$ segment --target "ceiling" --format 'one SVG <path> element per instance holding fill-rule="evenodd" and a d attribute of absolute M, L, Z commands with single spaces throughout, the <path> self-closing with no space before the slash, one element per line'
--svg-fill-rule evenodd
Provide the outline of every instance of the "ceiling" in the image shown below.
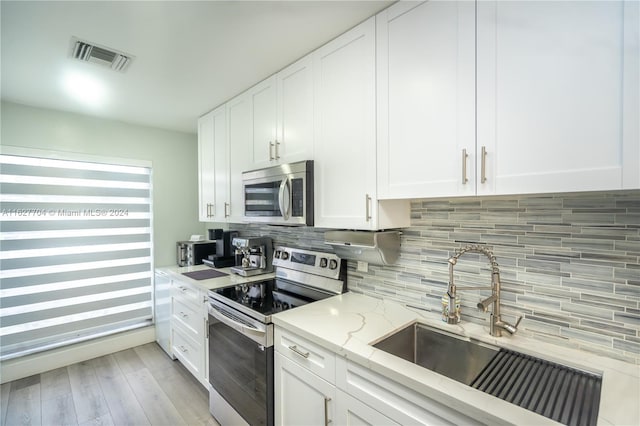
<path fill-rule="evenodd" d="M 390 1 L 39 1 L 2 1 L 0 5 L 1 21 L 1 94 L 3 100 L 41 107 L 74 112 L 161 128 L 195 133 L 197 118 L 391 4 Z M 105 67 L 71 58 L 72 37 L 131 54 L 135 58 L 124 72 L 117 72 Z M 70 75 L 88 81 L 98 89 L 96 96 L 73 96 L 69 91 Z M 81 94 L 89 95 L 88 89 L 82 88 Z"/>

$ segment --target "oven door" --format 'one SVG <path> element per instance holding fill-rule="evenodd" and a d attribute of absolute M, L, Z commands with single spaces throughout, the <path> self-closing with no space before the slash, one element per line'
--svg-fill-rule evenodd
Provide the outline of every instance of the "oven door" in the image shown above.
<path fill-rule="evenodd" d="M 209 382 L 213 389 L 250 425 L 273 425 L 274 417 L 273 380 L 273 325 L 261 323 L 224 304 L 210 299 L 209 310 Z"/>

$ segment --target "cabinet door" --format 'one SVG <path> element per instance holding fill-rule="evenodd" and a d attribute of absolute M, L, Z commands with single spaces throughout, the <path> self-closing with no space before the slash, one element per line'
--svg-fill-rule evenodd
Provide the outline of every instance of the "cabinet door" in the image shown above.
<path fill-rule="evenodd" d="M 227 126 L 229 146 L 229 168 L 230 208 L 228 209 L 229 221 L 237 223 L 242 222 L 244 214 L 243 207 L 244 201 L 242 185 L 242 172 L 247 171 L 250 160 L 250 150 L 252 138 L 251 113 L 251 109 L 250 98 L 247 92 L 227 102 Z"/>
<path fill-rule="evenodd" d="M 400 2 L 377 15 L 376 28 L 378 85 L 377 89 L 378 139 L 378 198 L 412 198 L 475 194 L 475 4 L 471 1 L 429 1 L 417 5 L 413 2 Z"/>
<path fill-rule="evenodd" d="M 275 370 L 274 374 L 275 388 L 275 425 L 315 425 L 324 426 L 334 420 L 335 387 L 279 353 L 275 353 Z"/>
<path fill-rule="evenodd" d="M 485 148 L 484 167 L 486 179 L 478 181 L 478 194 L 500 194 L 621 189 L 631 170 L 625 162 L 629 153 L 633 153 L 631 161 L 638 164 L 638 66 L 638 31 L 637 2 L 580 2 L 568 1 L 530 2 L 478 2 L 477 78 L 478 90 L 478 128 L 477 133 L 478 155 Z M 482 172 L 483 155 L 479 155 L 479 168 Z M 635 10 L 635 19 L 629 19 L 629 14 Z M 629 123 L 633 111 L 633 124 Z"/>
<path fill-rule="evenodd" d="M 336 411 L 336 424 L 346 426 L 371 426 L 394 425 L 399 425 L 399 424 L 372 408 L 337 388 L 336 403 L 335 409 Z"/>
<path fill-rule="evenodd" d="M 214 121 L 214 182 L 215 192 L 213 214 L 212 222 L 223 222 L 227 220 L 229 200 L 229 182 L 228 149 L 226 113 L 226 106 L 224 105 L 213 111 Z"/>
<path fill-rule="evenodd" d="M 375 75 L 375 18 L 371 18 L 314 52 L 314 113 L 315 145 L 314 149 L 315 211 L 315 225 L 319 227 L 361 229 L 375 229 L 377 217 L 376 202 Z"/>
<path fill-rule="evenodd" d="M 198 184 L 199 206 L 199 221 L 211 221 L 214 214 L 215 202 L 215 165 L 214 142 L 214 116 L 213 111 L 198 119 Z"/>
<path fill-rule="evenodd" d="M 252 137 L 252 144 L 250 152 L 250 169 L 255 169 L 269 166 L 279 159 L 279 148 L 276 144 L 276 124 L 277 120 L 276 105 L 276 78 L 273 76 L 261 82 L 249 90 L 249 94 L 251 103 L 251 117 L 253 134 Z"/>
<path fill-rule="evenodd" d="M 277 74 L 277 102 L 278 120 L 276 144 L 277 151 L 275 152 L 278 162 L 286 163 L 313 159 L 313 89 L 312 56 L 308 55 L 286 68 Z"/>

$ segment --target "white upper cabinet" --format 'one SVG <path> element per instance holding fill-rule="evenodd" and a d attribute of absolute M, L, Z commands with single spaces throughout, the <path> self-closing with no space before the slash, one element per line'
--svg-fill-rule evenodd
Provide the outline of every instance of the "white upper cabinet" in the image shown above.
<path fill-rule="evenodd" d="M 276 75 L 277 89 L 277 130 L 276 145 L 277 151 L 274 153 L 277 161 L 281 163 L 286 163 L 309 160 L 313 157 L 314 126 L 313 119 L 313 86 L 312 55 L 308 55 L 284 69 Z"/>
<path fill-rule="evenodd" d="M 475 24 L 475 2 L 431 1 L 425 3 L 401 2 L 386 9 L 377 16 L 376 26 L 377 54 L 378 198 L 417 198 L 425 196 L 475 195 Z"/>
<path fill-rule="evenodd" d="M 314 149 L 315 217 L 315 226 L 330 228 L 371 229 L 406 226 L 409 220 L 408 206 L 403 205 L 400 209 L 385 209 L 378 204 L 376 189 L 376 144 L 375 19 L 371 18 L 317 50 L 314 54 L 314 115 L 315 145 Z"/>
<path fill-rule="evenodd" d="M 276 159 L 277 142 L 276 137 L 277 111 L 276 106 L 276 80 L 274 75 L 253 87 L 249 90 L 249 94 L 251 105 L 252 143 L 250 153 L 250 169 L 255 169 L 270 166 Z"/>
<path fill-rule="evenodd" d="M 477 194 L 509 194 L 624 189 L 640 186 L 639 168 L 640 162 L 638 123 L 638 101 L 640 73 L 638 67 L 638 2 L 596 1 L 492 2 L 478 2 L 477 71 L 477 140 L 479 179 L 477 186 Z"/>
<path fill-rule="evenodd" d="M 212 220 L 213 212 L 213 208 L 215 201 L 215 173 L 214 162 L 215 158 L 214 147 L 214 117 L 213 111 L 198 118 L 198 184 L 199 206 L 199 221 L 208 221 Z"/>
<path fill-rule="evenodd" d="M 313 151 L 313 78 L 311 66 L 312 62 L 310 54 L 275 75 L 261 82 L 249 90 L 251 100 L 252 142 L 250 169 L 256 169 L 285 163 L 312 159 Z"/>
<path fill-rule="evenodd" d="M 199 220 L 210 222 L 225 221 L 229 200 L 229 175 L 227 150 L 226 115 L 226 107 L 222 106 L 201 117 L 198 121 L 198 162 L 199 194 Z"/>
<path fill-rule="evenodd" d="M 228 222 L 239 223 L 243 222 L 244 208 L 244 204 L 242 182 L 242 173 L 249 169 L 252 136 L 251 115 L 251 98 L 249 92 L 246 92 L 226 103 L 228 140 L 229 142 L 229 172 L 230 204 L 226 213 Z"/>
<path fill-rule="evenodd" d="M 378 129 L 378 198 L 414 198 L 470 195 L 515 194 L 627 189 L 640 187 L 639 76 L 639 2 L 515 1 L 444 2 L 431 1 L 419 4 L 400 2 L 377 15 Z"/>

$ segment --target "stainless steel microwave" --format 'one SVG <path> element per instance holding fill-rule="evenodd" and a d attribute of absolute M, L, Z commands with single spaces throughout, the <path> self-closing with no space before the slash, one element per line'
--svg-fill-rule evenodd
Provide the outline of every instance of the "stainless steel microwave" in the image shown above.
<path fill-rule="evenodd" d="M 244 215 L 245 221 L 250 222 L 270 224 L 298 226 L 304 225 L 313 226 L 314 203 L 313 198 L 313 161 L 309 160 L 266 168 L 243 173 Z"/>

